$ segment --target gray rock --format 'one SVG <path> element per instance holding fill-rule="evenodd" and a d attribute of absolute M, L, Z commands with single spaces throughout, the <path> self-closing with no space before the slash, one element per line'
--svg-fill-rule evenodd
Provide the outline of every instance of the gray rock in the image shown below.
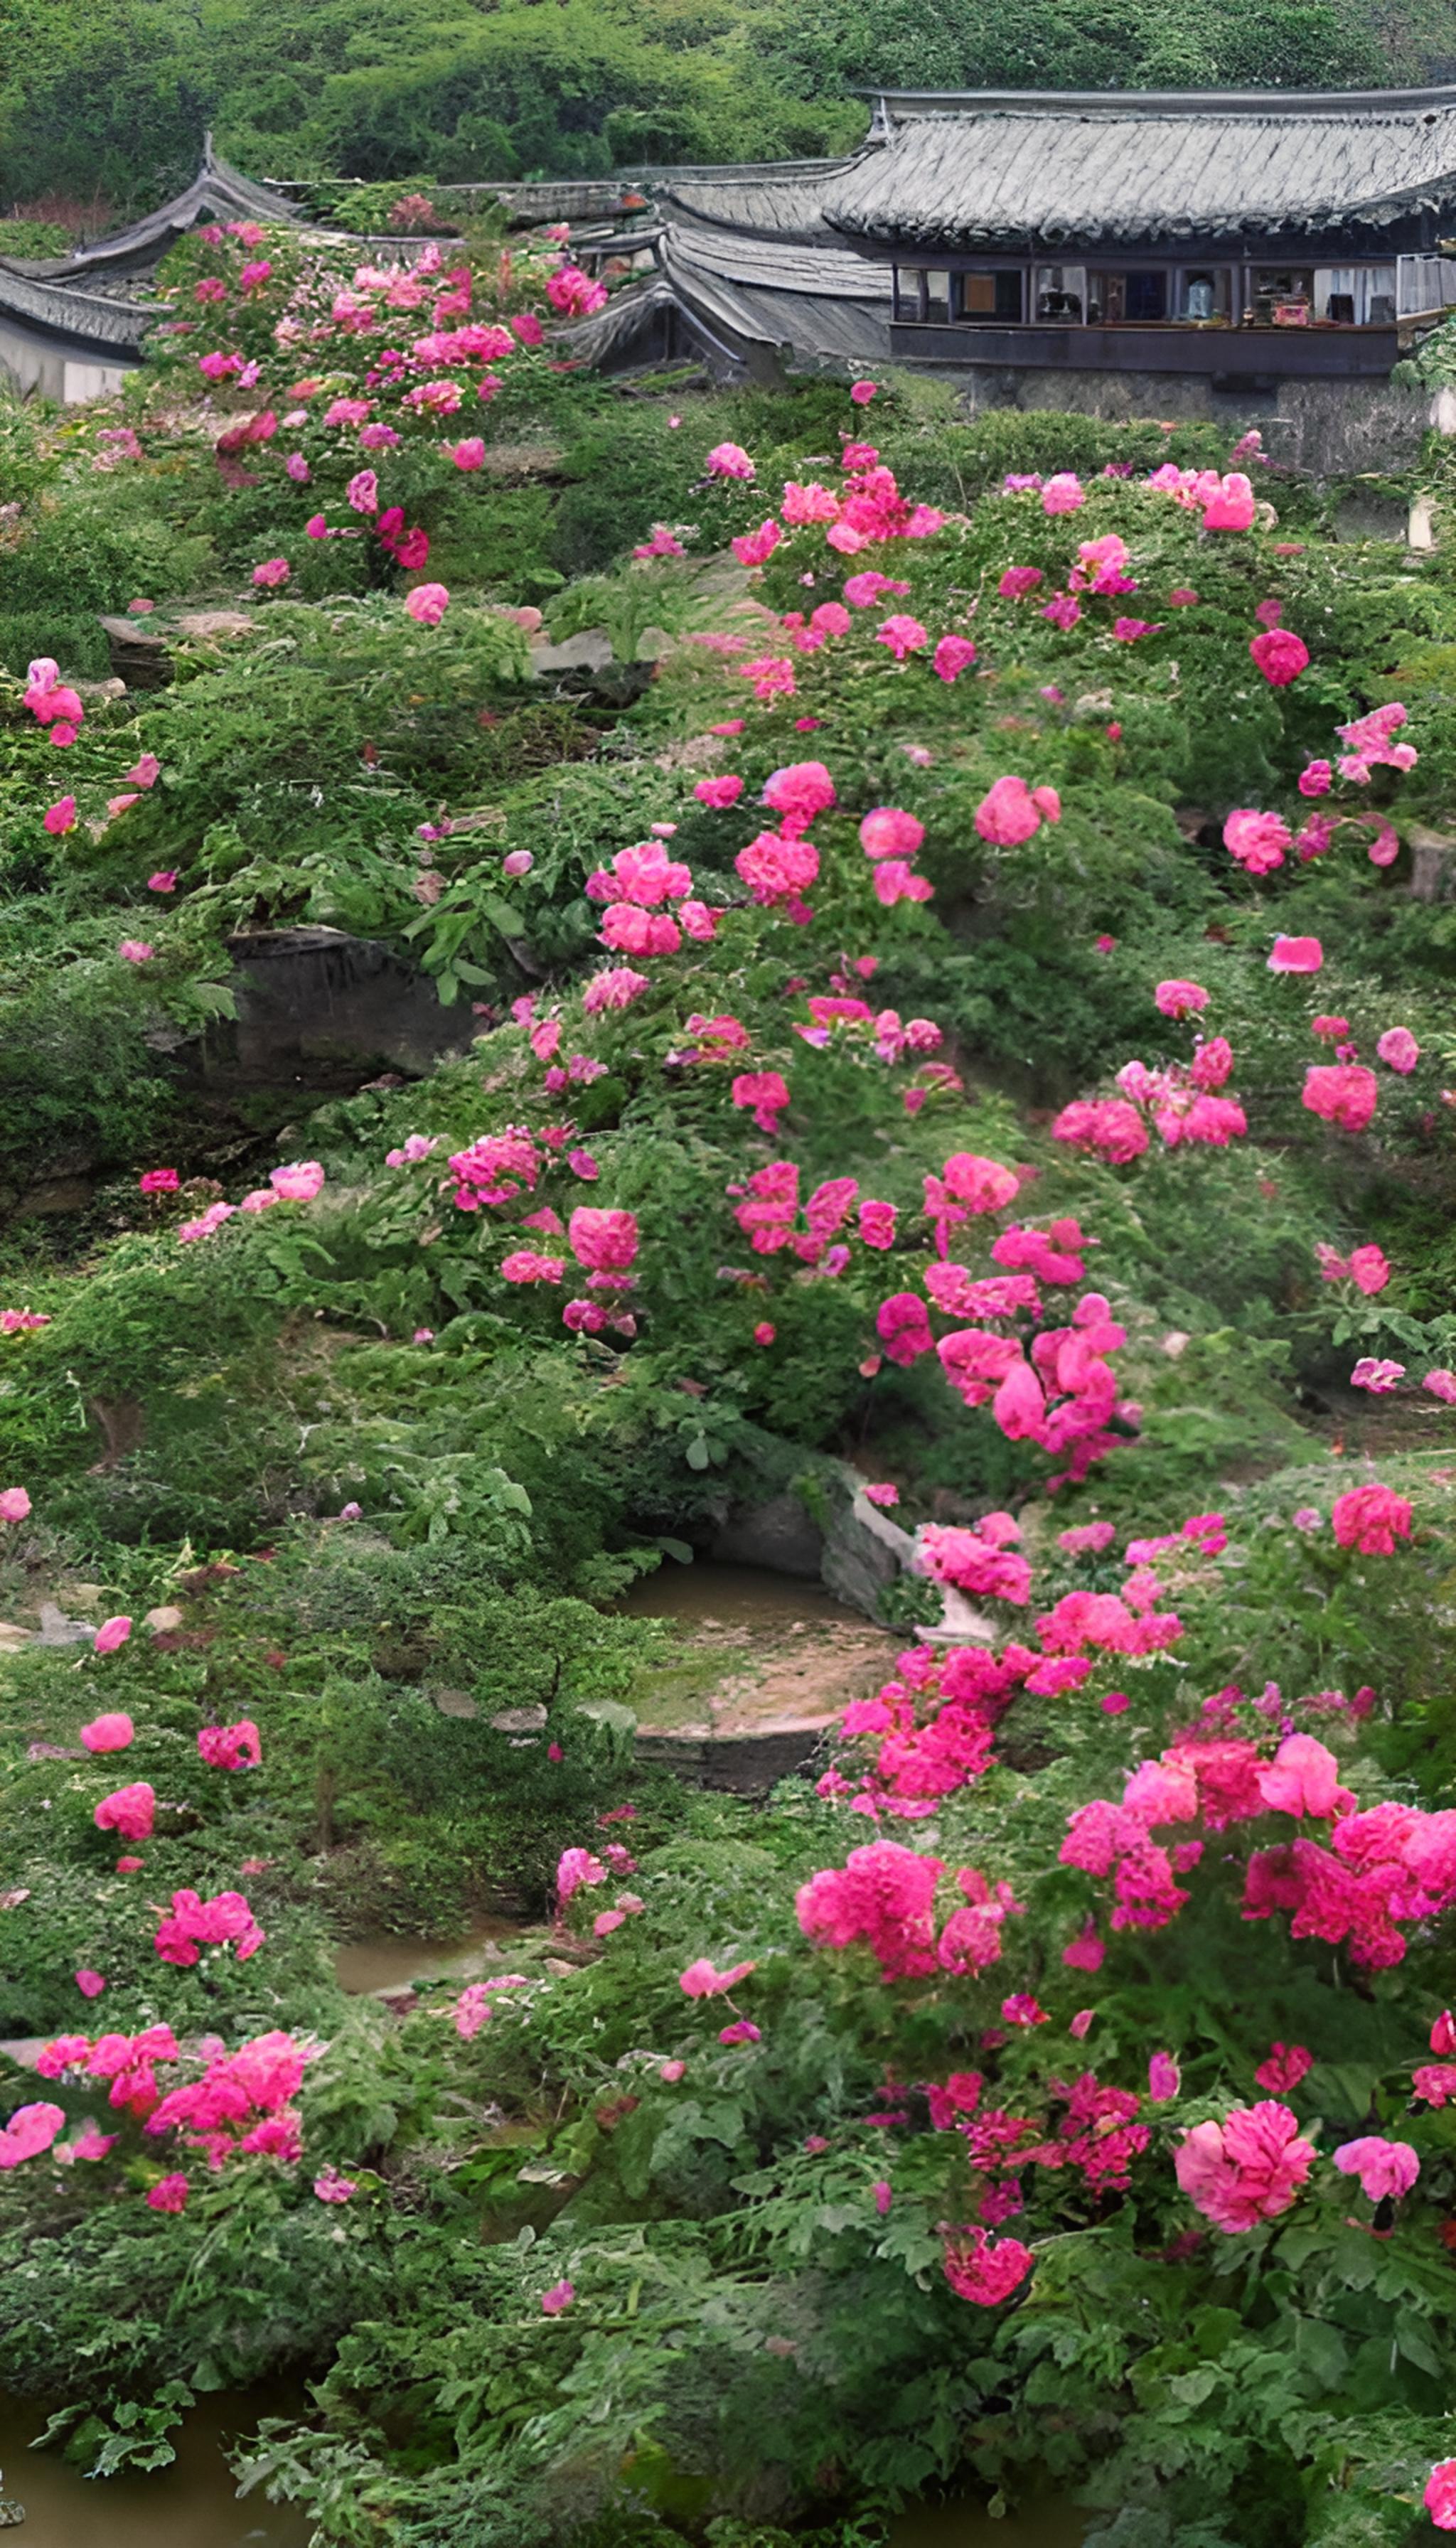
<path fill-rule="evenodd" d="M 613 663 L 612 641 L 604 629 L 588 629 L 555 645 L 549 643 L 529 649 L 532 674 L 542 675 L 568 671 L 599 671 Z"/>
<path fill-rule="evenodd" d="M 1406 831 L 1406 840 L 1412 853 L 1410 892 L 1411 899 L 1428 904 L 1450 900 L 1456 887 L 1456 838 L 1419 824 L 1410 824 Z"/>
<path fill-rule="evenodd" d="M 879 1595 L 907 1570 L 914 1546 L 911 1536 L 865 1498 L 861 1480 L 845 1470 L 834 1498 L 833 1517 L 824 1544 L 821 1574 L 823 1583 L 840 1600 L 872 1618 L 879 1616 Z"/>
<path fill-rule="evenodd" d="M 52 1602 L 44 1602 L 40 1609 L 41 1628 L 34 1641 L 42 1647 L 57 1647 L 93 1641 L 96 1633 L 95 1626 L 68 1618 Z"/>
<path fill-rule="evenodd" d="M 823 1736 L 822 1730 L 800 1729 L 765 1734 L 718 1736 L 638 1733 L 634 1746 L 635 1758 L 644 1766 L 663 1766 L 683 1782 L 715 1792 L 764 1797 L 782 1778 L 813 1774 Z"/>
<path fill-rule="evenodd" d="M 404 962 L 385 945 L 318 925 L 292 929 L 241 934 L 228 941 L 236 1018 L 209 1029 L 207 1074 L 252 1086 L 295 1077 L 315 1082 L 320 1066 L 388 1062 L 415 1075 L 427 1072 L 443 1054 L 467 1049 L 480 1029 L 468 1003 L 443 1008 L 432 981 Z"/>
<path fill-rule="evenodd" d="M 825 1543 L 824 1534 L 796 1494 L 786 1492 L 754 1505 L 735 1507 L 713 1537 L 708 1551 L 712 1561 L 758 1567 L 806 1581 L 821 1581 Z"/>

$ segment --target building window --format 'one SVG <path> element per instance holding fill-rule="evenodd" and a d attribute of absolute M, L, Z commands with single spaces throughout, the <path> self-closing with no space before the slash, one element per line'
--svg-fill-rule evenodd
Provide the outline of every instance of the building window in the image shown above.
<path fill-rule="evenodd" d="M 1259 322 L 1287 325 L 1308 325 L 1316 309 L 1314 270 L 1284 267 L 1256 269 L 1254 275 L 1254 315 Z"/>
<path fill-rule="evenodd" d="M 957 289 L 956 309 L 957 317 L 967 323 L 1020 323 L 1023 317 L 1022 274 L 1017 270 L 1000 269 L 975 272 L 963 272 L 955 278 Z"/>
<path fill-rule="evenodd" d="M 1130 322 L 1145 323 L 1162 321 L 1167 316 L 1167 291 L 1168 277 L 1163 270 L 1130 272 L 1126 277 L 1126 317 Z"/>
<path fill-rule="evenodd" d="M 1034 317 L 1039 323 L 1078 324 L 1084 320 L 1087 299 L 1087 274 L 1084 266 L 1044 266 L 1036 269 L 1034 279 Z"/>
<path fill-rule="evenodd" d="M 1394 265 L 1316 269 L 1313 278 L 1313 316 L 1316 323 L 1360 326 L 1394 322 L 1396 304 L 1396 269 Z"/>
<path fill-rule="evenodd" d="M 1181 285 L 1181 316 L 1190 324 L 1228 323 L 1231 306 L 1231 277 L 1228 267 L 1189 268 L 1183 275 Z"/>

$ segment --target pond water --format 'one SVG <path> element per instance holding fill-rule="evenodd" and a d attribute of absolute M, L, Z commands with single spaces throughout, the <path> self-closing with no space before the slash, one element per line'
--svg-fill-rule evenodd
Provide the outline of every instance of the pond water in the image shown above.
<path fill-rule="evenodd" d="M 660 1616 L 693 1627 L 785 1629 L 797 1622 L 809 1624 L 859 1622 L 862 1615 L 844 1605 L 819 1582 L 791 1577 L 765 1568 L 699 1561 L 687 1566 L 667 1557 L 656 1572 L 635 1582 L 616 1606 L 630 1616 Z"/>
<path fill-rule="evenodd" d="M 452 1978 L 471 1979 L 487 1977 L 493 1966 L 508 1965 L 507 1943 L 524 1934 L 524 1924 L 501 1916 L 479 1915 L 464 1934 L 447 1939 L 407 1938 L 381 1929 L 341 1945 L 335 1952 L 335 1974 L 341 1988 L 352 1995 L 404 1988 L 414 1982 Z"/>
<path fill-rule="evenodd" d="M 15 2533 L 16 2548 L 307 2548 L 311 2524 L 301 2509 L 269 2505 L 258 2493 L 239 2502 L 223 2447 L 255 2428 L 262 2415 L 302 2410 L 299 2393 L 282 2387 L 203 2400 L 174 2436 L 177 2460 L 157 2475 L 124 2475 L 108 2481 L 87 2481 L 53 2451 L 34 2452 L 28 2447 L 46 2422 L 46 2410 L 36 2403 L 0 2396 L 0 2494 L 25 2505 L 26 2521 Z M 1080 2548 L 1086 2518 L 1062 2499 L 1032 2501 L 1002 2520 L 993 2520 L 980 2504 L 963 2503 L 912 2507 L 892 2525 L 891 2548 Z"/>
<path fill-rule="evenodd" d="M 168 2469 L 154 2475 L 122 2475 L 108 2481 L 88 2481 L 53 2451 L 34 2452 L 28 2446 L 47 2420 L 47 2411 L 34 2402 L 0 2397 L 0 2493 L 25 2506 L 26 2521 L 12 2533 L 18 2548 L 307 2548 L 311 2525 L 301 2509 L 269 2506 L 258 2493 L 238 2502 L 222 2443 L 254 2428 L 261 2414 L 283 2412 L 288 2401 L 261 2391 L 245 2396 L 220 2396 L 200 2403 L 174 2437 L 178 2457 Z"/>

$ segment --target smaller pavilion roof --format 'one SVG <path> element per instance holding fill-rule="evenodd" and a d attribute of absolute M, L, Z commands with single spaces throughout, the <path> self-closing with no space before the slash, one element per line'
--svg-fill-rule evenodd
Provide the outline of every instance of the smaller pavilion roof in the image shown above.
<path fill-rule="evenodd" d="M 278 188 L 245 178 L 217 156 L 210 132 L 206 135 L 200 170 L 190 185 L 170 201 L 124 229 L 73 250 L 65 262 L 65 272 L 78 276 L 109 270 L 144 271 L 153 269 L 176 240 L 206 221 L 251 220 L 266 224 L 305 227 L 305 218 L 291 198 Z"/>

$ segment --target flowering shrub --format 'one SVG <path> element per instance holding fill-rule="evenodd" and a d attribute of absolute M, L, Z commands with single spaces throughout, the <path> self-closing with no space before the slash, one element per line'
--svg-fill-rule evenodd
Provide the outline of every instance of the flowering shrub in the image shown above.
<path fill-rule="evenodd" d="M 84 1118 L 103 1184 L 73 1247 L 19 1248 L 4 1301 L 4 2002 L 11 2045 L 0 2335 L 3 2376 L 104 2406 L 304 2359 L 336 2365 L 268 2461 L 328 2538 L 372 2502 L 399 2528 L 513 2548 L 597 2519 L 652 2441 L 734 2521 L 772 2495 L 796 2518 L 938 2485 L 1014 2493 L 1047 2469 L 1154 2536 L 1400 2544 L 1441 2466 L 1456 2335 L 1443 2253 L 1456 2049 L 1442 1975 L 1456 1887 L 1444 1628 L 1455 1334 L 1443 1240 L 1450 1147 L 1442 932 L 1407 893 L 1407 834 L 1446 784 L 1440 683 L 1392 673 L 1416 626 L 1445 634 L 1445 587 L 1328 547 L 1299 490 L 1215 433 L 1007 417 L 923 429 L 891 383 L 631 401 L 568 368 L 602 287 L 559 236 L 468 256 L 401 229 L 377 264 L 240 230 L 187 242 L 128 427 L 78 422 L 19 554 L 92 472 L 207 525 L 244 625 L 188 637 L 166 691 L 97 696 L 59 644 L 16 662 L 0 847 L 15 899 L 15 1156 L 49 1160 Z M 828 1575 L 899 1634 L 811 1729 L 814 1774 L 759 1805 L 693 1792 L 629 1747 L 667 1649 L 621 1592 L 760 1505 L 818 1529 Z M 232 1046 L 214 1024 L 202 1107 L 176 1104 L 167 1056 L 230 1009 L 255 941 L 300 925 L 337 931 L 438 985 L 441 1039 L 221 1095 Z M 327 1973 L 325 1932 L 444 1928 L 505 1894 L 526 1934 L 439 1987 L 350 2006 Z M 593 575 L 556 593 L 598 507 Z"/>

